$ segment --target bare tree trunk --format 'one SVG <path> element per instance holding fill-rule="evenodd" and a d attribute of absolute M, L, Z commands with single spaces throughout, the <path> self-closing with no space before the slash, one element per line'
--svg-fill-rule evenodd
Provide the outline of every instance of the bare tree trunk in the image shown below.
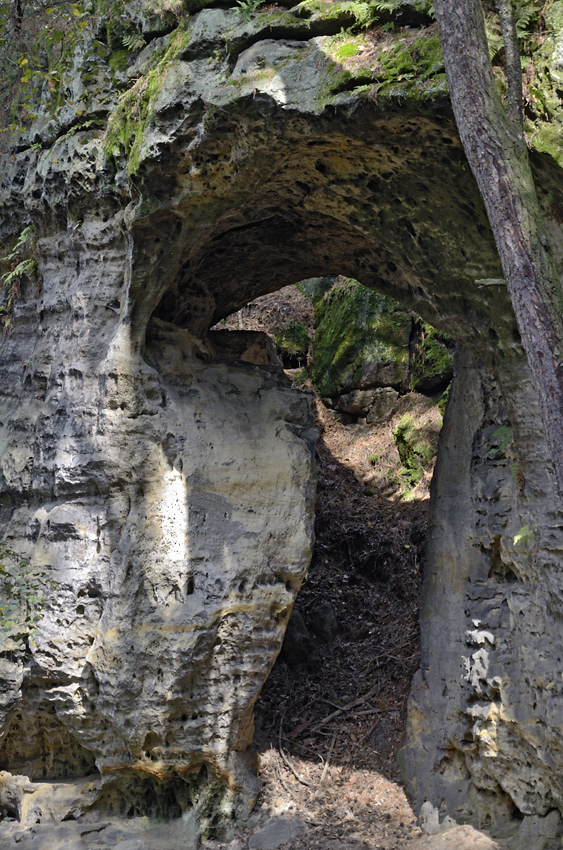
<path fill-rule="evenodd" d="M 508 118 L 522 129 L 523 123 L 522 74 L 515 19 L 511 0 L 495 0 L 495 3 L 501 26 L 505 50 L 505 59 L 507 83 L 507 112 Z"/>
<path fill-rule="evenodd" d="M 480 0 L 434 0 L 453 108 L 464 149 L 484 201 L 500 257 L 521 336 L 539 396 L 544 427 L 553 460 L 559 492 L 563 494 L 563 293 L 557 270 L 550 251 L 529 162 L 527 149 L 514 101 L 509 118 L 497 92 L 489 57 Z"/>

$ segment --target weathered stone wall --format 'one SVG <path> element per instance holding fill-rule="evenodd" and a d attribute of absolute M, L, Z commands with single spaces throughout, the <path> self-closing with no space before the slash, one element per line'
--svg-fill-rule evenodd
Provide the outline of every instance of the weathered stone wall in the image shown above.
<path fill-rule="evenodd" d="M 412 794 L 452 815 L 479 823 L 560 809 L 562 705 L 559 640 L 561 520 L 539 417 L 505 287 L 490 282 L 502 276 L 486 217 L 463 155 L 442 87 L 425 77 L 426 100 L 401 102 L 405 87 L 370 90 L 334 57 L 334 19 L 290 14 L 243 21 L 235 10 L 207 9 L 190 18 L 184 30 L 158 34 L 119 79 L 124 90 L 97 104 L 97 120 L 109 121 L 100 131 L 77 124 L 72 104 L 52 119 L 42 114 L 28 137 L 3 159 L 0 181 L 0 234 L 6 240 L 34 222 L 38 273 L 14 303 L 11 333 L 2 341 L 0 456 L 3 534 L 58 582 L 54 603 L 24 657 L 11 650 L 2 658 L 0 767 L 41 777 L 79 777 L 97 766 L 102 781 L 78 782 L 68 811 L 164 814 L 199 811 L 200 826 L 227 822 L 253 798 L 242 753 L 252 737 L 252 704 L 279 648 L 285 623 L 309 559 L 312 521 L 312 434 L 306 399 L 289 390 L 257 341 L 225 352 L 206 329 L 253 298 L 305 277 L 344 274 L 401 302 L 465 346 L 440 453 L 433 500 L 433 528 L 422 616 L 423 662 L 411 703 L 407 757 Z M 561 263 L 563 241 L 557 208 L 563 196 L 562 173 L 546 158 L 533 161 L 557 261 Z M 436 33 L 415 15 L 410 21 L 417 46 L 434 45 Z M 384 36 L 366 55 L 383 68 L 391 47 Z M 496 453 L 495 433 L 502 424 L 512 427 L 511 445 Z M 524 525 L 533 530 L 533 541 L 513 542 Z M 242 361 L 241 349 L 258 352 L 259 365 Z M 77 99 L 89 84 L 76 80 Z"/>
<path fill-rule="evenodd" d="M 563 513 L 556 495 L 536 397 L 525 361 L 508 362 L 499 377 L 493 377 L 474 356 L 465 351 L 458 356 L 451 400 L 445 417 L 433 487 L 430 538 L 421 612 L 422 660 L 410 697 L 406 767 L 417 808 L 426 800 L 455 819 L 490 828 L 499 835 L 511 819 L 524 816 L 523 834 L 534 821 L 530 835 L 539 842 L 542 826 L 532 816 L 546 817 L 556 832 L 563 801 L 559 762 L 562 711 L 560 663 L 563 649 L 560 633 L 561 607 L 559 583 Z"/>
<path fill-rule="evenodd" d="M 2 669 L 0 768 L 38 780 L 74 779 L 98 769 L 104 782 L 94 791 L 80 783 L 58 814 L 66 811 L 175 816 L 195 805 L 207 813 L 201 825 L 242 816 L 254 794 L 251 765 L 242 754 L 252 741 L 252 706 L 281 645 L 284 628 L 311 554 L 314 484 L 312 453 L 315 438 L 307 396 L 291 390 L 279 366 L 269 364 L 268 343 L 256 334 L 251 355 L 264 366 L 245 361 L 245 352 L 229 364 L 230 351 L 195 340 L 188 332 L 157 319 L 151 320 L 142 352 L 132 344 L 128 323 L 120 321 L 118 304 L 126 265 L 126 244 L 112 223 L 43 239 L 38 249 L 42 292 L 29 295 L 10 335 L 3 339 L 1 459 L 3 526 L 5 538 L 56 583 L 53 605 L 46 610 L 38 634 L 21 650 L 5 638 Z"/>

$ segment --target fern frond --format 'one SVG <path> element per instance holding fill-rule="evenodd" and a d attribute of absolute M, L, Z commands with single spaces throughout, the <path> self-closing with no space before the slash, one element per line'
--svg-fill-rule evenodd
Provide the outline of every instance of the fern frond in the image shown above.
<path fill-rule="evenodd" d="M 145 40 L 143 36 L 138 34 L 133 35 L 124 35 L 122 38 L 122 43 L 125 48 L 132 51 L 139 49 L 145 46 Z"/>
<path fill-rule="evenodd" d="M 487 15 L 485 18 L 485 28 L 489 51 L 491 62 L 503 46 L 503 40 L 499 22 L 495 16 Z"/>

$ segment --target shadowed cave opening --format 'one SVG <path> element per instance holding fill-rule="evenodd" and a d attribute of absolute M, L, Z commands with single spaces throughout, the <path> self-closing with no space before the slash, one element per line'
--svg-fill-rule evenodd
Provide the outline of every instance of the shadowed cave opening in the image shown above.
<path fill-rule="evenodd" d="M 315 348 L 311 338 L 305 339 L 301 318 L 312 336 L 303 283 L 260 298 L 213 327 L 234 338 L 249 331 L 268 333 L 296 389 L 314 394 L 319 438 L 316 453 L 318 484 L 314 550 L 309 575 L 299 592 L 280 656 L 266 682 L 256 707 L 257 727 L 256 743 L 263 755 L 273 746 L 283 745 L 292 757 L 318 764 L 329 748 L 334 769 L 356 767 L 379 772 L 394 782 L 401 779 L 396 757 L 404 736 L 406 701 L 411 679 L 419 663 L 418 609 L 427 527 L 429 471 L 425 483 L 414 493 L 390 478 L 391 468 L 372 488 L 363 476 L 386 461 L 368 447 L 387 431 L 387 452 L 393 452 L 400 463 L 392 432 L 406 416 L 432 417 L 434 452 L 441 420 L 437 407 L 451 378 L 451 371 L 421 382 L 424 392 L 411 392 L 413 332 L 421 320 L 404 310 L 404 336 L 395 339 L 404 349 L 408 365 L 403 375 L 394 373 L 387 362 L 372 384 L 394 382 L 392 406 L 370 423 L 364 415 L 341 412 L 329 398 L 322 401 L 309 379 L 304 379 L 303 359 L 309 375 L 315 372 Z M 325 279 L 323 289 L 338 288 L 349 284 L 345 278 Z M 283 325 L 289 328 L 290 345 L 302 349 L 287 358 Z M 356 711 L 343 708 L 359 700 Z M 338 457 L 338 448 L 353 457 Z M 332 344 L 342 354 L 338 339 Z"/>

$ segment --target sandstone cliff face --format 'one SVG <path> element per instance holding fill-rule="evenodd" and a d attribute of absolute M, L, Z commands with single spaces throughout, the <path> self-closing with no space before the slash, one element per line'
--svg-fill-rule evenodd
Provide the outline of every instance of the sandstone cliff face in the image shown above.
<path fill-rule="evenodd" d="M 57 583 L 56 598 L 24 652 L 7 640 L 3 660 L 1 768 L 39 780 L 75 778 L 99 770 L 104 781 L 95 791 L 78 783 L 75 797 L 64 801 L 68 811 L 176 817 L 191 807 L 202 809 L 203 824 L 226 824 L 253 799 L 253 787 L 243 752 L 252 741 L 252 706 L 278 650 L 295 596 L 305 574 L 311 553 L 313 496 L 312 448 L 315 440 L 307 397 L 291 390 L 278 365 L 254 365 L 241 354 L 231 364 L 226 346 L 203 345 L 178 327 L 153 318 L 148 328 L 142 354 L 136 350 L 111 304 L 119 295 L 126 258 L 112 228 L 106 226 L 107 242 L 95 230 L 81 249 L 60 237 L 45 241 L 40 251 L 57 251 L 35 304 L 33 320 L 17 325 L 4 342 L 2 456 L 3 505 L 6 537 Z M 269 348 L 257 334 L 253 359 L 268 364 Z M 96 309 L 83 309 L 98 285 L 104 290 Z M 26 367 L 19 358 L 22 345 L 29 346 Z"/>
<path fill-rule="evenodd" d="M 563 696 L 559 679 L 562 522 L 536 403 L 505 289 L 486 217 L 463 156 L 444 93 L 440 59 L 424 79 L 422 100 L 405 100 L 405 85 L 370 88 L 361 69 L 341 57 L 334 18 L 281 11 L 244 20 L 234 9 L 203 9 L 172 31 L 147 23 L 135 5 L 130 14 L 151 41 L 112 82 L 108 76 L 105 101 L 90 100 L 100 131 L 78 121 L 76 107 L 89 84 L 76 69 L 70 102 L 58 116 L 43 115 L 2 163 L 0 232 L 6 240 L 34 222 L 38 279 L 25 284 L 1 348 L 2 414 L 0 436 L 2 527 L 7 540 L 47 570 L 58 585 L 54 604 L 25 653 L 8 647 L 2 659 L 0 768 L 36 779 L 73 778 L 76 792 L 66 807 L 76 815 L 198 813 L 193 831 L 227 824 L 252 801 L 251 772 L 243 754 L 252 738 L 252 705 L 280 647 L 283 631 L 310 556 L 313 506 L 312 431 L 307 399 L 288 389 L 264 342 L 227 345 L 207 329 L 254 297 L 307 277 L 344 274 L 397 300 L 455 338 L 463 347 L 438 464 L 433 501 L 433 528 L 423 606 L 423 662 L 412 696 L 406 760 L 411 791 L 418 806 L 426 799 L 454 817 L 482 824 L 561 808 Z M 552 162 L 534 161 L 555 251 L 561 262 L 563 239 L 553 206 L 563 198 L 563 176 Z M 434 26 L 412 3 L 402 9 L 420 51 L 435 42 Z M 367 45 L 361 40 L 376 70 L 388 61 L 390 41 Z M 509 443 L 499 450 L 498 428 L 511 428 Z M 513 542 L 526 525 L 534 538 Z M 23 794 L 10 797 L 11 811 L 20 808 Z M 78 780 L 96 769 L 100 780 Z"/>

